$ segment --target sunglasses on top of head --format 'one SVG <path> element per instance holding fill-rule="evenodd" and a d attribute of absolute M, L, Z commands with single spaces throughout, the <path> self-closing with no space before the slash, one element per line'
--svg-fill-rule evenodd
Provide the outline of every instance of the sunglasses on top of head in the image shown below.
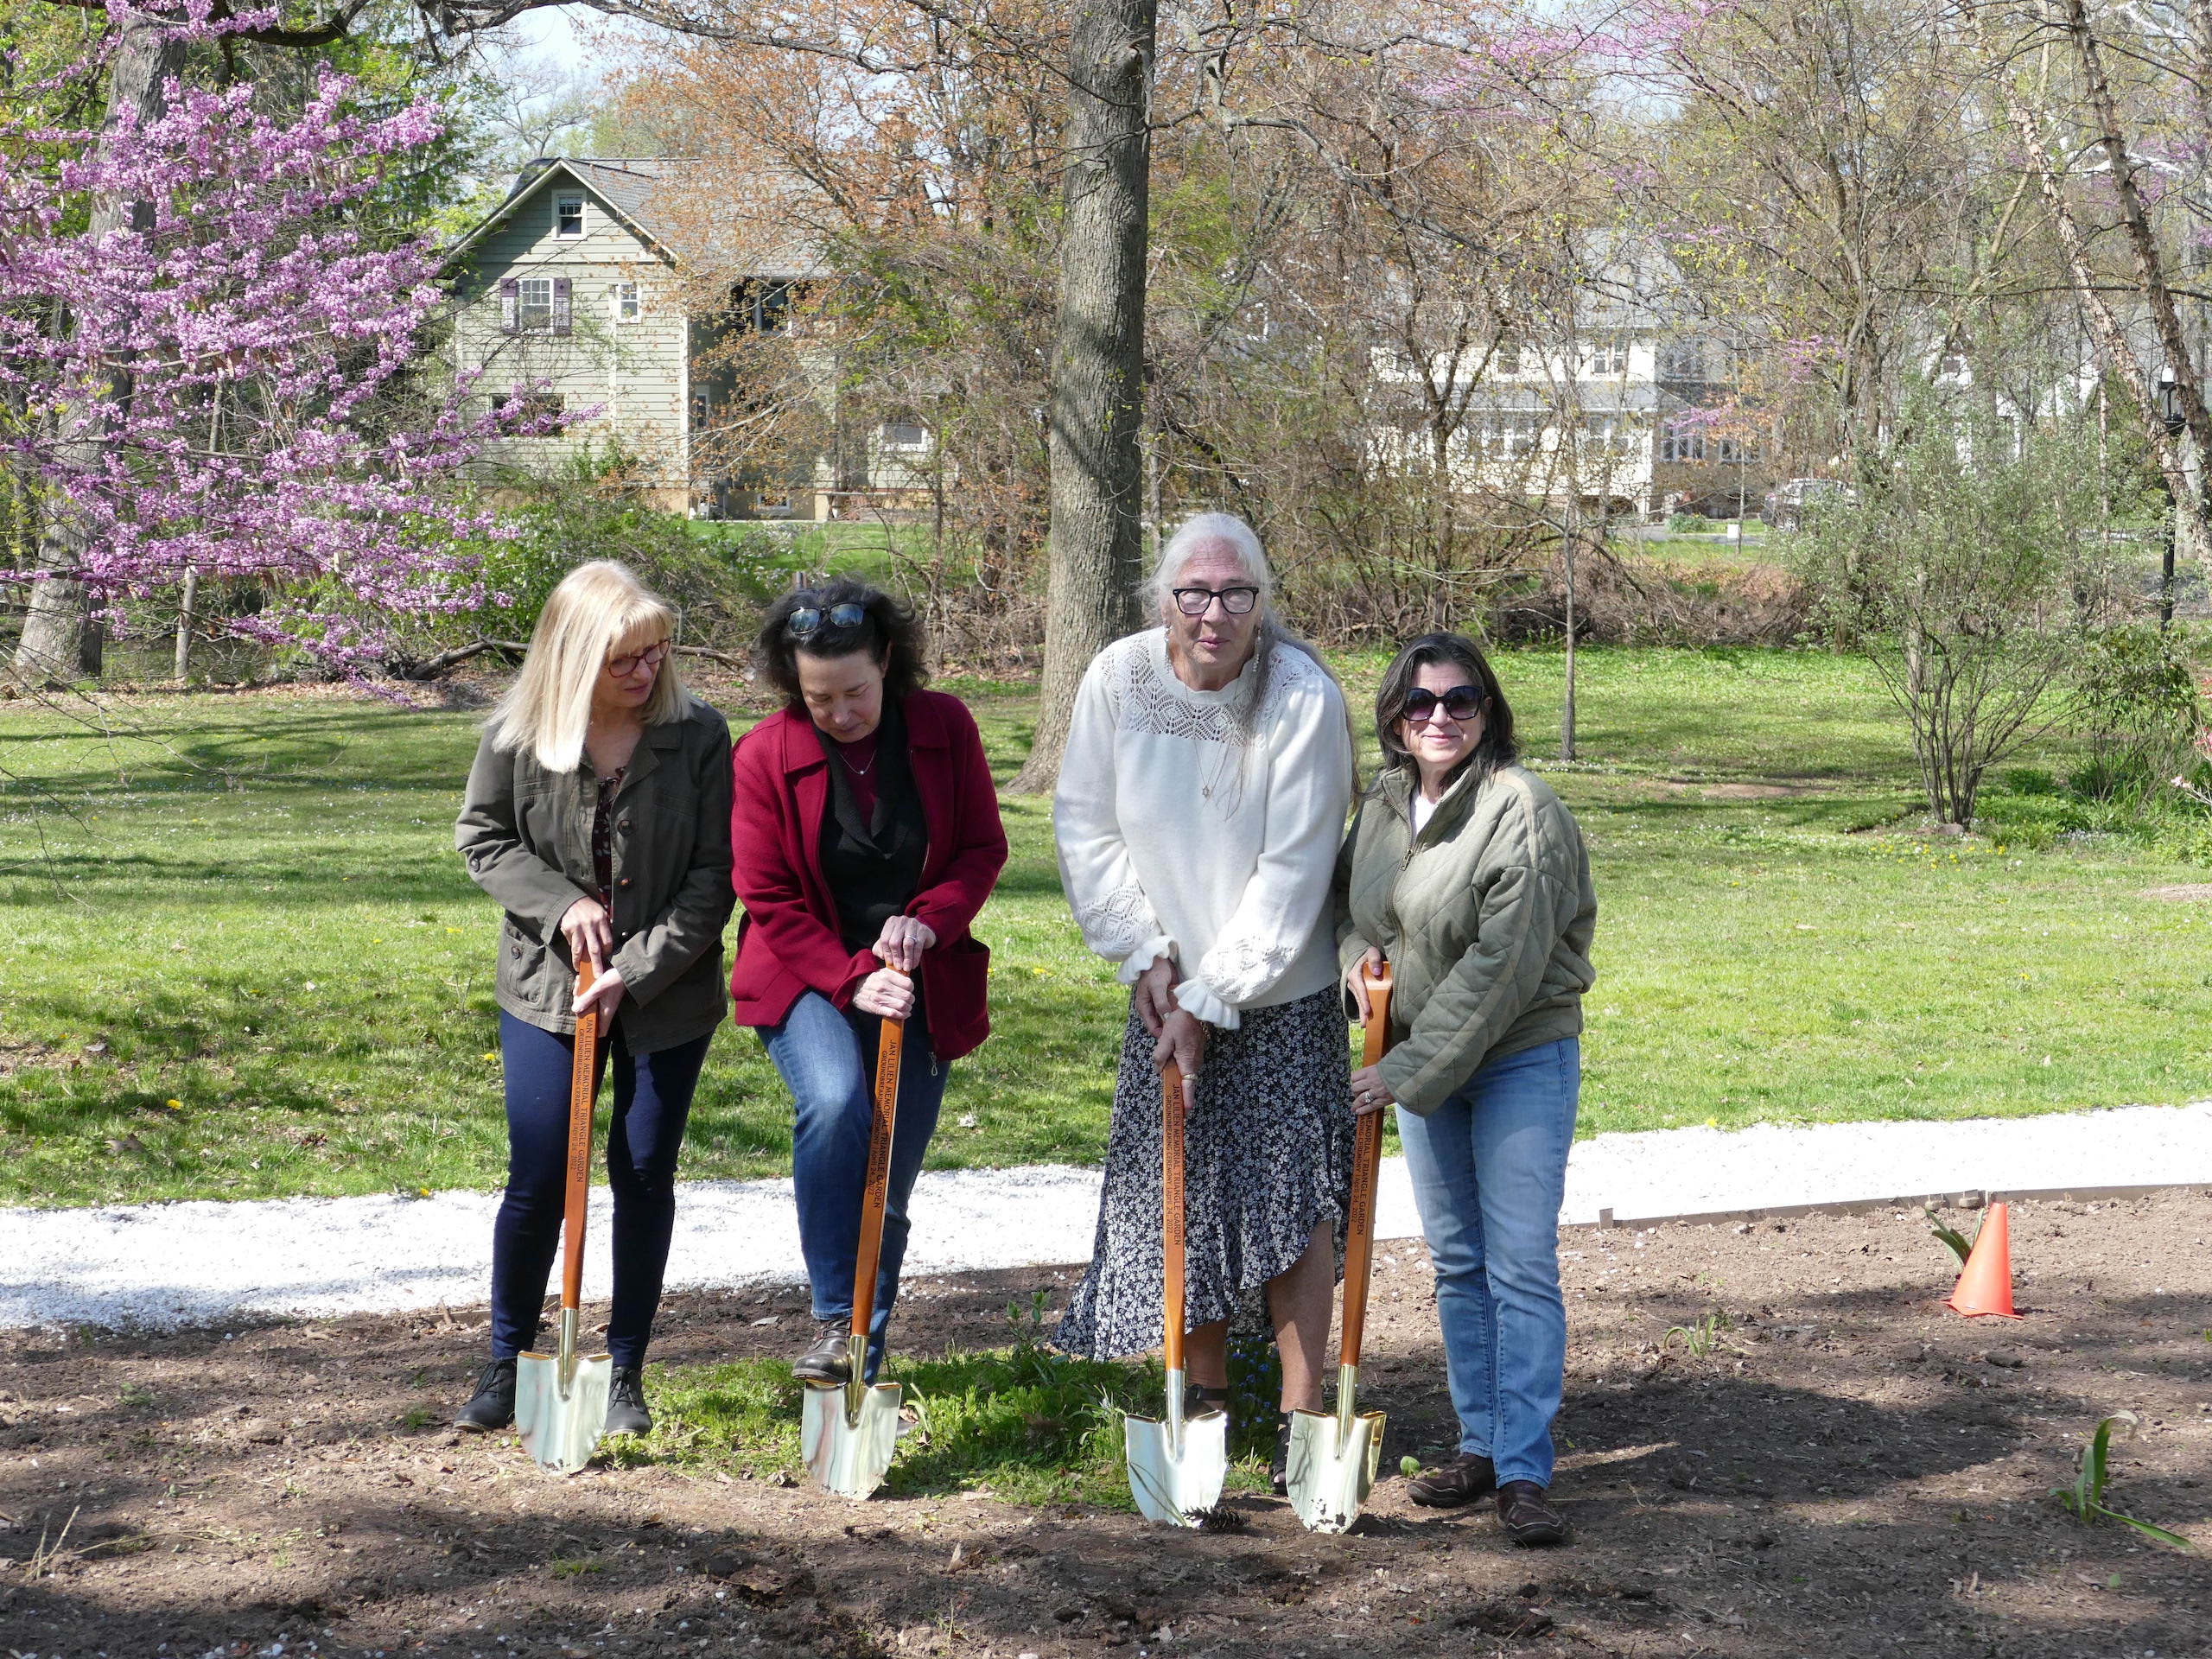
<path fill-rule="evenodd" d="M 859 626 L 868 616 L 865 605 L 847 601 L 825 608 L 819 606 L 804 606 L 794 609 L 786 620 L 785 631 L 794 639 L 805 639 L 821 630 L 825 624 L 840 628 L 850 628 Z"/>
<path fill-rule="evenodd" d="M 1429 719 L 1440 706 L 1448 719 L 1462 724 L 1474 718 L 1485 706 L 1487 699 L 1477 687 L 1465 684 L 1451 688 L 1441 695 L 1426 688 L 1415 688 L 1406 694 L 1402 708 L 1402 718 L 1417 724 Z"/>

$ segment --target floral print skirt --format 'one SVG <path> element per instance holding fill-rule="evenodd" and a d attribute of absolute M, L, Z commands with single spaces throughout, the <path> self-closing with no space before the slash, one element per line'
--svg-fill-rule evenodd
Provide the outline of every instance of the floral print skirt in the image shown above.
<path fill-rule="evenodd" d="M 1238 1028 L 1213 1031 L 1185 1128 L 1186 1329 L 1234 1317 L 1241 1327 L 1269 1331 L 1263 1287 L 1296 1263 L 1317 1224 L 1332 1223 L 1340 1251 L 1348 1204 L 1353 1125 L 1349 1097 L 1350 1056 L 1340 990 L 1333 985 L 1291 1003 L 1246 1012 Z M 1132 1008 L 1126 1027 L 1105 1161 L 1103 1195 L 1092 1260 L 1054 1339 L 1063 1351 L 1098 1359 L 1147 1352 L 1162 1343 L 1161 1083 L 1150 1061 L 1154 1041 Z"/>

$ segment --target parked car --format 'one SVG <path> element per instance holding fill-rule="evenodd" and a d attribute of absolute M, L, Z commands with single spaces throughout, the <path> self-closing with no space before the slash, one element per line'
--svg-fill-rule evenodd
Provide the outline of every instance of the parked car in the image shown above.
<path fill-rule="evenodd" d="M 1804 478 L 1785 480 L 1765 495 L 1759 517 L 1770 526 L 1780 530 L 1800 529 L 1808 508 L 1827 505 L 1853 505 L 1858 499 L 1852 486 L 1833 479 Z"/>

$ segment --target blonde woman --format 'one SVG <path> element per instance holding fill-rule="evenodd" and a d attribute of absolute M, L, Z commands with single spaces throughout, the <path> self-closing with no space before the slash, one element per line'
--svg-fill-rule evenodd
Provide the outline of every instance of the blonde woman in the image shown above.
<path fill-rule="evenodd" d="M 607 1432 L 645 1433 L 652 1424 L 639 1381 L 673 1230 L 675 1168 L 697 1077 L 725 1007 L 721 936 L 732 910 L 730 736 L 721 715 L 682 689 L 671 653 L 675 613 L 621 563 L 594 561 L 573 570 L 547 600 L 520 675 L 488 721 L 468 780 L 455 842 L 473 879 L 505 908 L 495 979 L 510 1140 L 509 1176 L 494 1228 L 490 1360 L 455 1424 L 475 1432 L 504 1428 L 512 1421 L 517 1356 L 535 1343 L 563 1217 L 568 1105 L 575 1016 L 596 1006 L 614 1079 L 606 1155 L 613 1201 L 613 1300 L 607 1336 L 613 1368 Z M 588 958 L 599 976 L 586 996 L 575 995 L 576 963 Z"/>

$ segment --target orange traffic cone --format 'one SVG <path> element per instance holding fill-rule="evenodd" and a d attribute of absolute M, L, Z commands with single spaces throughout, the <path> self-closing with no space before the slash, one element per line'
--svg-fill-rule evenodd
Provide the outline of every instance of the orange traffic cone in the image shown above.
<path fill-rule="evenodd" d="M 1958 1313 L 1971 1317 L 2022 1318 L 2014 1310 L 2012 1292 L 2007 1207 L 2004 1202 L 1992 1203 L 1947 1306 Z"/>

